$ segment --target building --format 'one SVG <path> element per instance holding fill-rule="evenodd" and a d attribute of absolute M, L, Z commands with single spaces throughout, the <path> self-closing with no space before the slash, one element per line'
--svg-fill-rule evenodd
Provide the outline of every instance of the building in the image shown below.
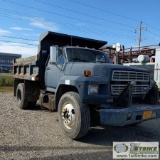
<path fill-rule="evenodd" d="M 12 71 L 13 62 L 13 59 L 21 58 L 21 56 L 22 55 L 18 54 L 4 53 L 0 52 L 0 72 L 2 73 L 3 72 L 7 72 L 5 73 L 10 72 Z"/>

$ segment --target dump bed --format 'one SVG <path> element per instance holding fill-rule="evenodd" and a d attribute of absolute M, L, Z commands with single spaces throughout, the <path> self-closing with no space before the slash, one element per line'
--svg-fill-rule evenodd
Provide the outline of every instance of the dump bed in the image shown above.
<path fill-rule="evenodd" d="M 45 66 L 49 55 L 50 55 L 50 48 L 52 45 L 56 45 L 60 47 L 66 46 L 67 45 L 72 46 L 76 46 L 93 48 L 97 49 L 108 43 L 105 41 L 97 40 L 86 38 L 75 36 L 58 33 L 52 32 L 51 33 L 50 31 L 45 33 L 40 36 L 38 51 L 38 54 L 35 56 L 24 58 L 22 58 L 14 60 L 14 78 L 24 79 L 29 80 L 37 80 L 44 81 Z"/>
<path fill-rule="evenodd" d="M 31 56 L 31 57 L 16 59 L 14 61 L 14 78 L 24 79 L 29 80 L 39 80 L 39 67 L 37 65 L 37 56 Z"/>

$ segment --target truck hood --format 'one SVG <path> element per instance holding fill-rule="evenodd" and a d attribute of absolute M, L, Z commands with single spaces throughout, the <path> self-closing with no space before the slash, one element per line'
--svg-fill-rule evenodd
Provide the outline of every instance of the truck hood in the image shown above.
<path fill-rule="evenodd" d="M 84 71 L 86 70 L 90 70 L 92 72 L 92 76 L 104 76 L 111 75 L 109 74 L 113 71 L 111 70 L 117 70 L 130 71 L 145 72 L 149 72 L 145 69 L 140 68 L 142 69 L 140 69 L 132 67 L 120 65 L 111 64 L 103 63 L 82 63 L 78 62 L 80 63 L 73 63 L 73 64 L 70 71 L 70 75 L 77 76 L 79 76 L 84 75 Z"/>

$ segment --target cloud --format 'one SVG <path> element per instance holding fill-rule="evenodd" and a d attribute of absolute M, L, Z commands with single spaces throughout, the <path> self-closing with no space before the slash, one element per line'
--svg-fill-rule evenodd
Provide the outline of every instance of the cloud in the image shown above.
<path fill-rule="evenodd" d="M 39 44 L 39 41 L 34 41 L 30 42 L 30 44 L 37 45 Z"/>
<path fill-rule="evenodd" d="M 0 28 L 0 35 L 7 35 L 11 33 L 10 31 L 6 30 L 4 30 Z"/>
<path fill-rule="evenodd" d="M 19 43 L 12 43 L 4 42 L 0 42 L 0 52 L 9 53 L 21 54 L 23 58 L 25 55 L 25 57 L 28 56 L 32 56 L 37 54 L 38 48 L 37 46 L 33 46 L 25 44 Z"/>
<path fill-rule="evenodd" d="M 30 25 L 36 27 L 47 30 L 52 31 L 58 31 L 59 28 L 57 24 L 52 22 L 48 22 L 46 21 L 42 18 L 34 18 L 30 19 L 30 22 L 31 20 Z"/>
<path fill-rule="evenodd" d="M 22 34 L 25 36 L 30 36 L 30 34 Z"/>
<path fill-rule="evenodd" d="M 13 30 L 17 30 L 21 31 L 24 30 L 31 31 L 32 29 L 20 27 L 14 27 L 10 28 Z"/>

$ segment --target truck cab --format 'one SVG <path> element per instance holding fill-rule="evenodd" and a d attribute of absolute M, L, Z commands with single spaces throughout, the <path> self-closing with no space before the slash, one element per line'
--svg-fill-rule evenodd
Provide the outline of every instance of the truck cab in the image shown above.
<path fill-rule="evenodd" d="M 69 76 L 84 76 L 84 72 L 86 67 L 89 66 L 94 66 L 94 68 L 96 64 L 101 64 L 103 67 L 102 63 L 109 63 L 110 65 L 110 62 L 106 55 L 102 52 L 94 49 L 85 48 L 81 47 L 75 47 L 71 46 L 63 47 L 60 48 L 53 46 L 52 45 L 50 49 L 52 52 L 54 47 L 57 52 L 58 52 L 57 57 L 54 58 L 56 59 L 49 59 L 47 65 L 46 64 L 45 77 L 45 82 L 46 90 L 51 91 L 56 91 L 58 87 L 61 82 L 61 78 Z M 54 53 L 50 53 L 53 54 L 54 56 Z M 55 76 L 56 74 L 56 78 Z"/>

